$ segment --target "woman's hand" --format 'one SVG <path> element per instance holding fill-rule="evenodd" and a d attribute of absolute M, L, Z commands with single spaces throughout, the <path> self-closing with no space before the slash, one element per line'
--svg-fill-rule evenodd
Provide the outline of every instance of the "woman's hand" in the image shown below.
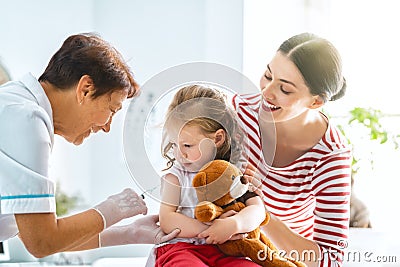
<path fill-rule="evenodd" d="M 249 188 L 251 190 L 250 191 L 254 192 L 262 198 L 263 198 L 263 194 L 261 189 L 262 185 L 262 179 L 261 175 L 255 166 L 253 165 L 249 162 L 247 162 L 245 170 L 243 175 L 249 182 L 251 184 Z"/>

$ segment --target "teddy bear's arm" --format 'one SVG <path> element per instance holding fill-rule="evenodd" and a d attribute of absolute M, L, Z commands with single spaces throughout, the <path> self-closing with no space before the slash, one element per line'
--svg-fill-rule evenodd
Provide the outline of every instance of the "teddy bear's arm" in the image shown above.
<path fill-rule="evenodd" d="M 195 216 L 199 221 L 204 222 L 209 222 L 220 216 L 224 211 L 222 208 L 208 201 L 203 201 L 199 203 L 198 203 L 195 209 Z"/>

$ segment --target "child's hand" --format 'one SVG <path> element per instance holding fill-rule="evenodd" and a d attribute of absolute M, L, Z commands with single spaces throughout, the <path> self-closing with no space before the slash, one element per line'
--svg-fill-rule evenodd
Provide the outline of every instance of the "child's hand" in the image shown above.
<path fill-rule="evenodd" d="M 237 212 L 233 210 L 230 210 L 224 213 L 219 216 L 219 219 L 223 219 L 234 215 L 238 213 Z"/>
<path fill-rule="evenodd" d="M 234 215 L 238 213 L 237 212 L 233 210 L 230 210 L 224 213 L 219 216 L 219 219 L 223 219 Z M 211 222 L 204 222 L 202 223 L 208 226 L 211 226 L 212 225 L 214 221 L 209 221 Z"/>
<path fill-rule="evenodd" d="M 229 218 L 222 219 L 218 219 L 214 220 L 212 224 L 209 228 L 202 232 L 197 236 L 200 238 L 205 238 L 207 244 L 220 244 L 225 242 L 233 237 L 235 238 L 233 239 L 238 239 L 238 237 L 234 236 L 236 231 L 236 220 L 231 217 L 227 217 Z M 244 235 L 240 235 L 241 238 Z"/>

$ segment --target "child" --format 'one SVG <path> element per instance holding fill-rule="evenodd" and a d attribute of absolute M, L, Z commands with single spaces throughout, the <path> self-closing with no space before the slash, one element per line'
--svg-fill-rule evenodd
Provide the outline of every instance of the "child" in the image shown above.
<path fill-rule="evenodd" d="M 253 192 L 245 202 L 246 208 L 233 216 L 216 219 L 210 226 L 202 223 L 194 218 L 194 208 L 198 202 L 195 190 L 192 186 L 192 180 L 199 169 L 207 163 L 215 159 L 221 159 L 229 161 L 234 164 L 238 162 L 241 150 L 239 149 L 241 142 L 238 126 L 234 111 L 226 105 L 225 96 L 218 91 L 201 85 L 191 85 L 182 88 L 177 92 L 169 107 L 165 123 L 163 136 L 165 145 L 163 149 L 163 156 L 169 160 L 167 166 L 166 173 L 162 179 L 160 214 L 160 226 L 164 232 L 168 232 L 179 227 L 181 231 L 177 238 L 157 248 L 156 266 L 246 266 L 259 266 L 244 258 L 225 256 L 214 244 L 223 243 L 236 234 L 251 231 L 258 227 L 265 217 L 265 210 L 261 199 Z"/>

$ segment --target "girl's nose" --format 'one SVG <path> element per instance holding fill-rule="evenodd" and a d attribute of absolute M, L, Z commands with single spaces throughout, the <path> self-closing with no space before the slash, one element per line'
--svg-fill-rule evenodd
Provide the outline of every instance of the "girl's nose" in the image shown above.
<path fill-rule="evenodd" d="M 183 158 L 187 159 L 188 157 L 187 153 L 185 152 L 183 152 L 181 153 Z"/>
<path fill-rule="evenodd" d="M 187 152 L 183 150 L 185 149 L 180 147 L 177 149 L 179 149 L 179 153 L 178 156 L 183 159 L 187 159 Z"/>

